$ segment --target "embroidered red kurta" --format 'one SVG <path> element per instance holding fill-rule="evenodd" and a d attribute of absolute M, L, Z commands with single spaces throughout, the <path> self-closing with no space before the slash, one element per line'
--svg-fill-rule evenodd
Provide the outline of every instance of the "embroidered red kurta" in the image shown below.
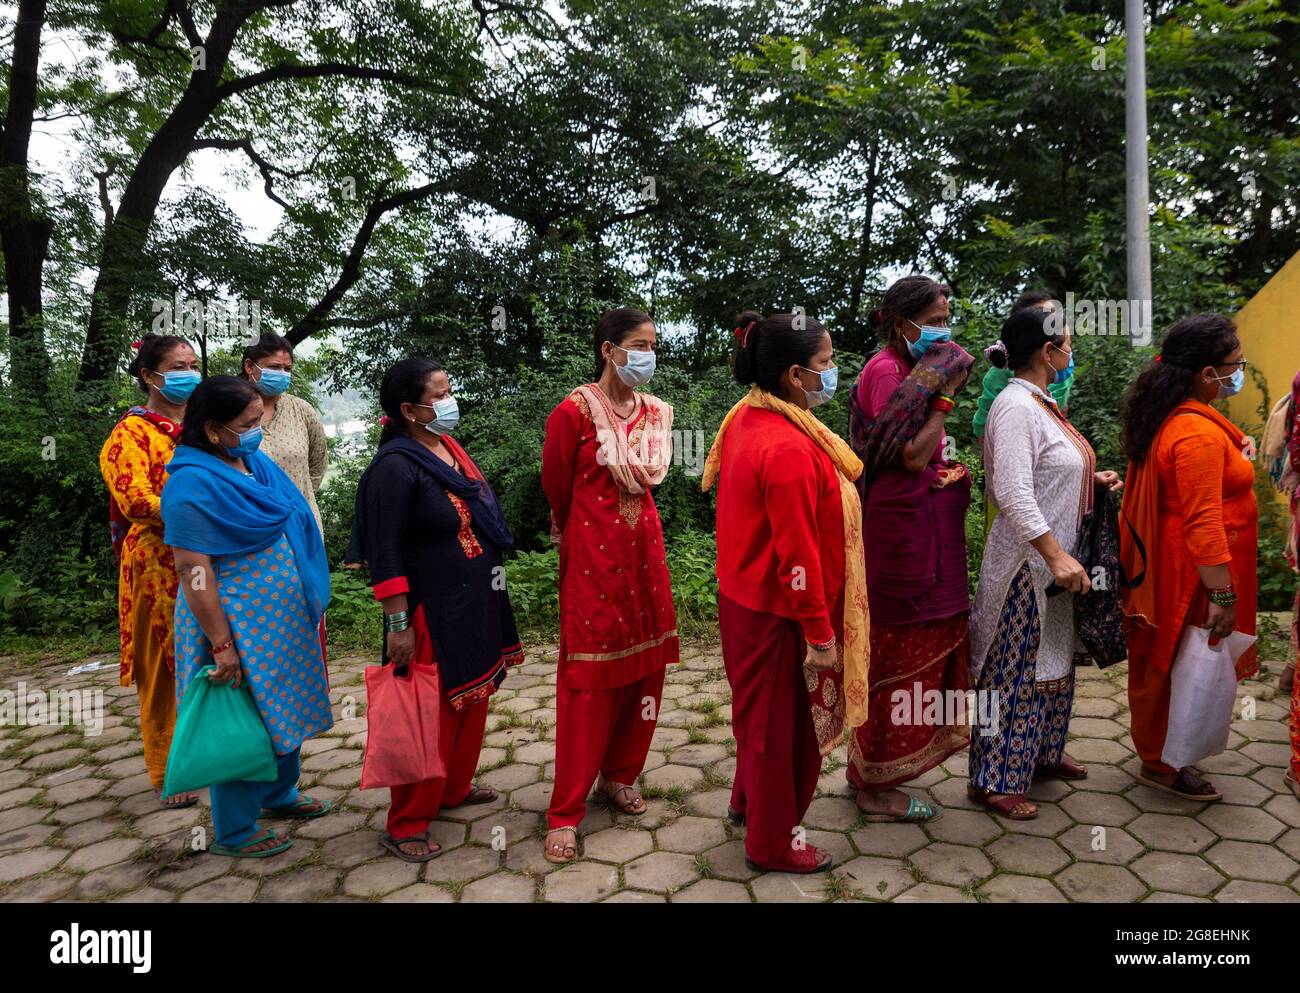
<path fill-rule="evenodd" d="M 548 416 L 543 454 L 542 484 L 552 510 L 553 532 L 559 536 L 560 678 L 572 689 L 608 689 L 627 685 L 678 660 L 679 645 L 661 522 L 651 492 L 636 495 L 620 490 L 607 466 L 600 463 L 596 430 L 584 399 L 570 394 Z M 631 448 L 640 448 L 641 434 L 659 414 L 644 402 L 624 428 Z"/>
<path fill-rule="evenodd" d="M 798 621 L 806 641 L 821 645 L 839 636 L 842 612 L 838 607 L 845 576 L 843 514 L 837 472 L 829 456 L 795 425 L 779 413 L 748 406 L 736 414 L 722 449 L 717 498 L 717 573 L 720 593 L 747 608 Z"/>

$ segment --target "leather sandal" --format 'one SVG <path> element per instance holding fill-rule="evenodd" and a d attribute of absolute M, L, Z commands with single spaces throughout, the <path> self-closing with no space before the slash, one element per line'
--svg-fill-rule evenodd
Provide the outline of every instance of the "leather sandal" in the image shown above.
<path fill-rule="evenodd" d="M 567 864 L 577 859 L 577 835 L 575 826 L 548 829 L 543 851 L 544 858 L 549 862 L 562 865 Z M 554 845 L 550 840 L 552 835 L 558 834 L 571 831 L 573 838 L 572 844 Z"/>
<path fill-rule="evenodd" d="M 1038 817 L 1038 810 L 1035 804 L 1027 800 L 1025 793 L 1013 794 L 991 794 L 971 784 L 967 787 L 968 796 L 977 803 L 1010 820 L 1030 820 Z M 1030 807 L 1028 812 L 1022 810 L 1017 814 L 1017 808 Z"/>

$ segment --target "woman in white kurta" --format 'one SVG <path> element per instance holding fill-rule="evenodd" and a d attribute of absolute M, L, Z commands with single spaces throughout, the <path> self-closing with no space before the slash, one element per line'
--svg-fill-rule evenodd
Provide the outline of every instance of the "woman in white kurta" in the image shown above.
<path fill-rule="evenodd" d="M 1068 779 L 1084 778 L 1087 770 L 1064 752 L 1074 688 L 1073 666 L 1077 643 L 1074 625 L 1074 596 L 1087 594 L 1090 579 L 1072 554 L 1083 516 L 1091 507 L 1094 481 L 1117 487 L 1120 478 L 1113 472 L 1097 473 L 1093 448 L 1059 411 L 1047 386 L 1070 365 L 1072 344 L 1054 312 L 1034 309 L 1014 313 L 1003 326 L 1001 338 L 987 353 L 995 366 L 1011 366 L 1016 375 L 994 402 L 989 414 L 984 439 L 986 486 L 998 513 L 987 540 L 972 619 L 971 686 L 994 699 L 998 716 L 990 734 L 973 733 L 969 759 L 970 796 L 1011 820 L 1036 817 L 1037 808 L 1024 798 L 1036 772 Z M 1062 589 L 1049 597 L 1048 587 Z"/>

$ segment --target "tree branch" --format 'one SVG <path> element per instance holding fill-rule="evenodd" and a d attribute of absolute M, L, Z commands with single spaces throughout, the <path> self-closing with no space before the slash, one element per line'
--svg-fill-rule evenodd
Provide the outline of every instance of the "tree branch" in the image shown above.
<path fill-rule="evenodd" d="M 226 150 L 242 150 L 258 168 L 264 180 L 264 191 L 267 197 L 287 211 L 292 209 L 288 203 L 276 194 L 273 188 L 273 172 L 290 179 L 295 179 L 310 173 L 310 169 L 291 171 L 276 166 L 269 162 L 254 149 L 250 138 L 237 139 L 233 138 L 208 138 L 195 140 L 190 146 L 191 151 L 206 148 Z"/>

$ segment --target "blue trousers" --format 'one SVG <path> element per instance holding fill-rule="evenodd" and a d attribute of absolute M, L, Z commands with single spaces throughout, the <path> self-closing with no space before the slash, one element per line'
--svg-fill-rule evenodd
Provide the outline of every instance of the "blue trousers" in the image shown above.
<path fill-rule="evenodd" d="M 263 808 L 289 807 L 296 803 L 299 795 L 297 785 L 300 774 L 300 748 L 277 758 L 277 780 L 270 782 L 235 781 L 211 785 L 209 792 L 217 844 L 235 846 L 251 838 L 259 830 L 258 817 Z"/>

